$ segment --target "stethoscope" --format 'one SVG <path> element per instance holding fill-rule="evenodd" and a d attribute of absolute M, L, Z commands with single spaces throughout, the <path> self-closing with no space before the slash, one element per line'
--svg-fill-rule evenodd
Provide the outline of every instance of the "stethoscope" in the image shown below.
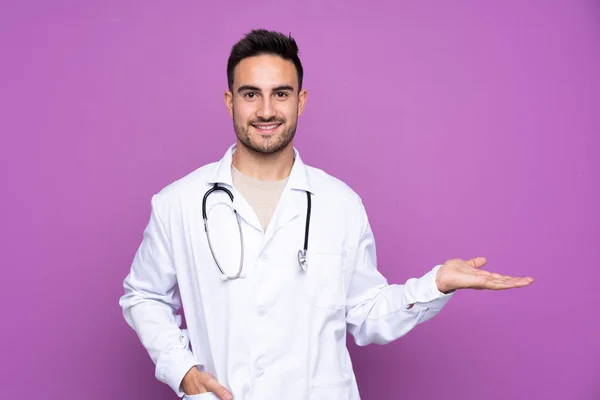
<path fill-rule="evenodd" d="M 223 280 L 240 278 L 243 269 L 244 249 L 242 229 L 240 217 L 233 205 L 234 197 L 230 190 L 215 183 L 213 187 L 208 190 L 203 197 L 202 208 L 202 213 L 206 235 L 211 253 L 216 264 L 221 273 L 221 277 Z M 235 275 L 230 276 L 225 273 L 218 260 L 213 249 L 208 228 L 208 220 L 206 210 L 206 204 L 208 196 L 212 193 L 219 190 L 225 192 L 229 197 L 232 203 L 231 207 L 235 214 L 239 230 L 241 249 L 239 269 Z M 307 210 L 305 230 L 304 245 L 303 249 L 298 251 L 298 261 L 300 266 L 303 271 L 307 271 L 307 255 L 309 232 L 311 209 L 311 200 L 310 193 L 306 190 L 307 198 Z"/>

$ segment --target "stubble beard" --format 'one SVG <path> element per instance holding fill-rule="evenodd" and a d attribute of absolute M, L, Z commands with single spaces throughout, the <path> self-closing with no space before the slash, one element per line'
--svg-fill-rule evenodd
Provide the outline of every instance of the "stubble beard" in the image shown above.
<path fill-rule="evenodd" d="M 281 119 L 273 118 L 267 120 L 261 119 L 250 121 L 246 124 L 238 123 L 234 111 L 233 116 L 234 129 L 237 137 L 240 143 L 251 152 L 262 155 L 274 155 L 284 150 L 292 141 L 294 139 L 297 127 L 297 121 L 293 121 L 293 123 L 286 128 L 285 123 Z M 249 131 L 253 128 L 251 124 L 256 122 L 265 123 L 273 122 L 282 123 L 282 125 L 277 129 L 285 128 L 283 132 L 274 136 L 262 137 L 258 134 L 260 143 L 256 143 L 251 137 Z"/>

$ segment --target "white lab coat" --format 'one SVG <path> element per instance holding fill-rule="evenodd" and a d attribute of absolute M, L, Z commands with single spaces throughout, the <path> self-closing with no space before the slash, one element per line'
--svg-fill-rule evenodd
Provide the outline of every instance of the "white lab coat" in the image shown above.
<path fill-rule="evenodd" d="M 120 301 L 125 320 L 135 330 L 156 366 L 156 378 L 170 386 L 180 397 L 184 396 L 179 382 L 194 364 L 209 372 L 239 400 L 356 400 L 360 398 L 346 343 L 346 333 L 350 332 L 358 345 L 383 344 L 395 340 L 438 313 L 453 295 L 439 292 L 435 283 L 436 266 L 420 278 L 411 278 L 402 285 L 390 285 L 377 269 L 374 238 L 360 197 L 344 183 L 318 169 L 304 165 L 296 149 L 295 160 L 289 179 L 266 232 L 262 228 L 252 208 L 232 185 L 231 167 L 234 144 L 220 161 L 202 167 L 166 187 L 152 198 L 152 212 L 141 243 L 124 283 L 125 292 Z M 209 249 L 202 218 L 202 200 L 205 193 L 215 183 L 228 187 L 234 195 L 233 205 L 239 214 L 243 230 L 244 271 L 241 279 L 223 281 Z M 239 231 L 228 196 L 219 190 L 209 196 L 207 207 L 210 235 L 217 257 L 229 275 L 235 274 L 239 265 L 240 252 Z M 312 206 L 306 273 L 298 264 L 298 250 L 303 249 L 307 200 L 305 191 L 311 192 Z M 181 316 L 174 314 L 183 305 L 187 329 L 181 329 Z M 186 397 L 192 399 L 217 398 L 206 394 Z"/>

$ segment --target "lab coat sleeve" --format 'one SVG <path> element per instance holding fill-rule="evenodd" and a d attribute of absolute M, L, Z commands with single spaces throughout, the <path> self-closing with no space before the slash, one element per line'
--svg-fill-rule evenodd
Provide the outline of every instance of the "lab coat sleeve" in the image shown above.
<path fill-rule="evenodd" d="M 376 251 L 375 240 L 364 209 L 361 202 L 361 211 L 362 221 L 358 242 L 351 258 L 351 274 L 348 280 L 346 307 L 346 318 L 348 330 L 353 336 L 357 345 L 362 346 L 373 343 L 378 344 L 386 344 L 408 333 L 417 325 L 430 319 L 439 313 L 455 293 L 445 294 L 439 291 L 435 282 L 436 274 L 441 265 L 437 265 L 419 278 L 410 278 L 403 284 L 388 284 L 387 280 L 377 269 Z"/>
<path fill-rule="evenodd" d="M 158 380 L 169 385 L 181 398 L 184 394 L 180 386 L 182 379 L 189 369 L 198 364 L 190 349 L 187 331 L 181 329 L 181 316 L 176 314 L 181 305 L 177 285 L 176 272 L 172 261 L 168 236 L 159 216 L 155 195 L 152 199 L 152 209 L 149 222 L 145 229 L 142 241 L 136 253 L 129 273 L 124 281 L 124 293 L 119 303 L 122 308 L 124 318 L 129 326 L 135 330 L 142 344 L 155 364 L 155 375 Z"/>

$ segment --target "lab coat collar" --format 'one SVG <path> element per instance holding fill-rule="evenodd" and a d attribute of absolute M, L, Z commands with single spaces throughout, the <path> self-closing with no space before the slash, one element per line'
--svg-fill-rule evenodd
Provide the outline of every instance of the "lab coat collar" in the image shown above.
<path fill-rule="evenodd" d="M 303 162 L 298 151 L 294 147 L 294 156 L 295 160 L 290 173 L 287 185 L 290 189 L 294 189 L 298 190 L 307 191 L 314 195 L 314 188 L 310 184 L 307 174 L 306 166 Z M 215 166 L 212 174 L 209 180 L 211 184 L 217 183 L 227 185 L 232 188 L 233 184 L 232 176 L 231 172 L 232 158 L 238 144 L 233 144 L 227 151 L 224 156 Z"/>

